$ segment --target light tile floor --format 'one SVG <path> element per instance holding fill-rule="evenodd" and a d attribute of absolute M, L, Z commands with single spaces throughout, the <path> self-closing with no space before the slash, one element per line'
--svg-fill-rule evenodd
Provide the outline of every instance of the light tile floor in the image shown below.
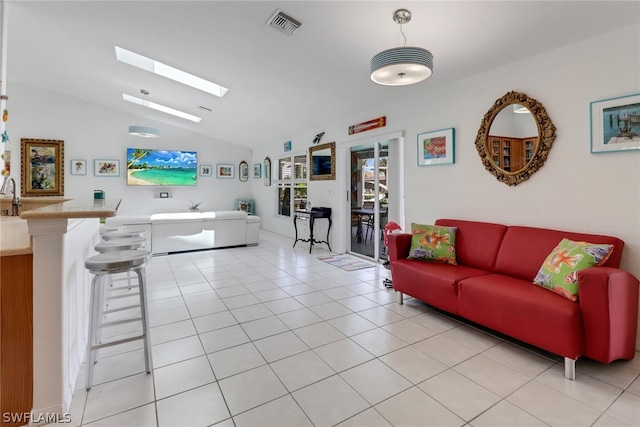
<path fill-rule="evenodd" d="M 562 359 L 494 335 L 439 313 L 411 298 L 398 306 L 396 292 L 386 290 L 381 281 L 390 273 L 380 266 L 348 272 L 316 259 L 328 251 L 318 248 L 310 255 L 306 245 L 293 248 L 291 239 L 263 231 L 259 246 L 154 257 L 147 267 L 154 366 L 153 374 L 146 374 L 140 341 L 102 350 L 95 371 L 96 385 L 88 392 L 83 389 L 84 367 L 71 407 L 72 426 L 238 426 L 535 426 L 640 426 L 640 354 L 632 361 L 605 365 L 586 360 L 577 361 L 577 381 L 564 379 Z M 132 332 L 129 325 L 112 330 L 111 336 Z"/>

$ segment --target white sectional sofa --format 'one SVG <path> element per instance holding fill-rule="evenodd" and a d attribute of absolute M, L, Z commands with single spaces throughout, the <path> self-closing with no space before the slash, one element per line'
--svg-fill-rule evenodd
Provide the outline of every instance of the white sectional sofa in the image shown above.
<path fill-rule="evenodd" d="M 131 229 L 146 229 L 152 254 L 159 254 L 226 247 L 253 245 L 257 245 L 259 240 L 260 218 L 256 216 L 250 216 L 244 211 L 213 211 L 209 212 L 159 213 L 146 216 L 118 216 L 106 219 L 106 224 L 110 226 L 121 226 Z"/>

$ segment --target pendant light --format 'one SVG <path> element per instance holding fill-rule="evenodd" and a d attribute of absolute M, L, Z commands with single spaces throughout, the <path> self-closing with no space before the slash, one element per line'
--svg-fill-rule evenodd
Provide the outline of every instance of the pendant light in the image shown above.
<path fill-rule="evenodd" d="M 134 125 L 129 127 L 129 135 L 150 138 L 155 138 L 159 137 L 159 130 L 156 128 L 144 126 L 138 126 Z M 146 90 L 142 89 L 140 91 L 143 95 L 145 97 L 150 93 Z"/>
<path fill-rule="evenodd" d="M 425 80 L 431 76 L 433 68 L 433 56 L 430 51 L 417 47 L 410 47 L 406 46 L 406 36 L 402 26 L 411 20 L 411 12 L 405 9 L 399 9 L 394 12 L 393 21 L 400 25 L 400 31 L 404 39 L 404 45 L 401 47 L 394 48 L 383 51 L 374 56 L 371 61 L 371 80 L 378 84 L 389 86 L 402 86 L 414 84 Z"/>

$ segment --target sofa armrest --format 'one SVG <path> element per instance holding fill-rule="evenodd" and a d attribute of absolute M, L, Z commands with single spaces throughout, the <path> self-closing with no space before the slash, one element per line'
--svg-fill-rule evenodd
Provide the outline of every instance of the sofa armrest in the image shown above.
<path fill-rule="evenodd" d="M 634 356 L 638 316 L 638 307 L 639 285 L 638 279 L 626 271 L 617 268 L 601 267 L 593 267 L 578 272 L 579 298 L 585 336 L 585 356 L 604 363 L 619 359 L 631 360 Z"/>
<path fill-rule="evenodd" d="M 404 259 L 408 257 L 411 244 L 411 234 L 403 233 L 395 233 L 391 234 L 388 234 L 388 251 L 389 261 L 391 262 L 395 261 L 399 259 Z"/>

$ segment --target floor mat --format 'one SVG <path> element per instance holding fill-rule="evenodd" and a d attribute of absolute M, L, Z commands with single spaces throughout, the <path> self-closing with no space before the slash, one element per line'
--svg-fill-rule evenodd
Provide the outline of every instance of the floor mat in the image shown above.
<path fill-rule="evenodd" d="M 373 267 L 377 264 L 373 263 L 358 259 L 358 258 L 346 255 L 332 255 L 330 256 L 324 256 L 318 257 L 318 259 L 334 266 L 339 267 L 347 271 L 350 271 L 367 268 Z"/>

